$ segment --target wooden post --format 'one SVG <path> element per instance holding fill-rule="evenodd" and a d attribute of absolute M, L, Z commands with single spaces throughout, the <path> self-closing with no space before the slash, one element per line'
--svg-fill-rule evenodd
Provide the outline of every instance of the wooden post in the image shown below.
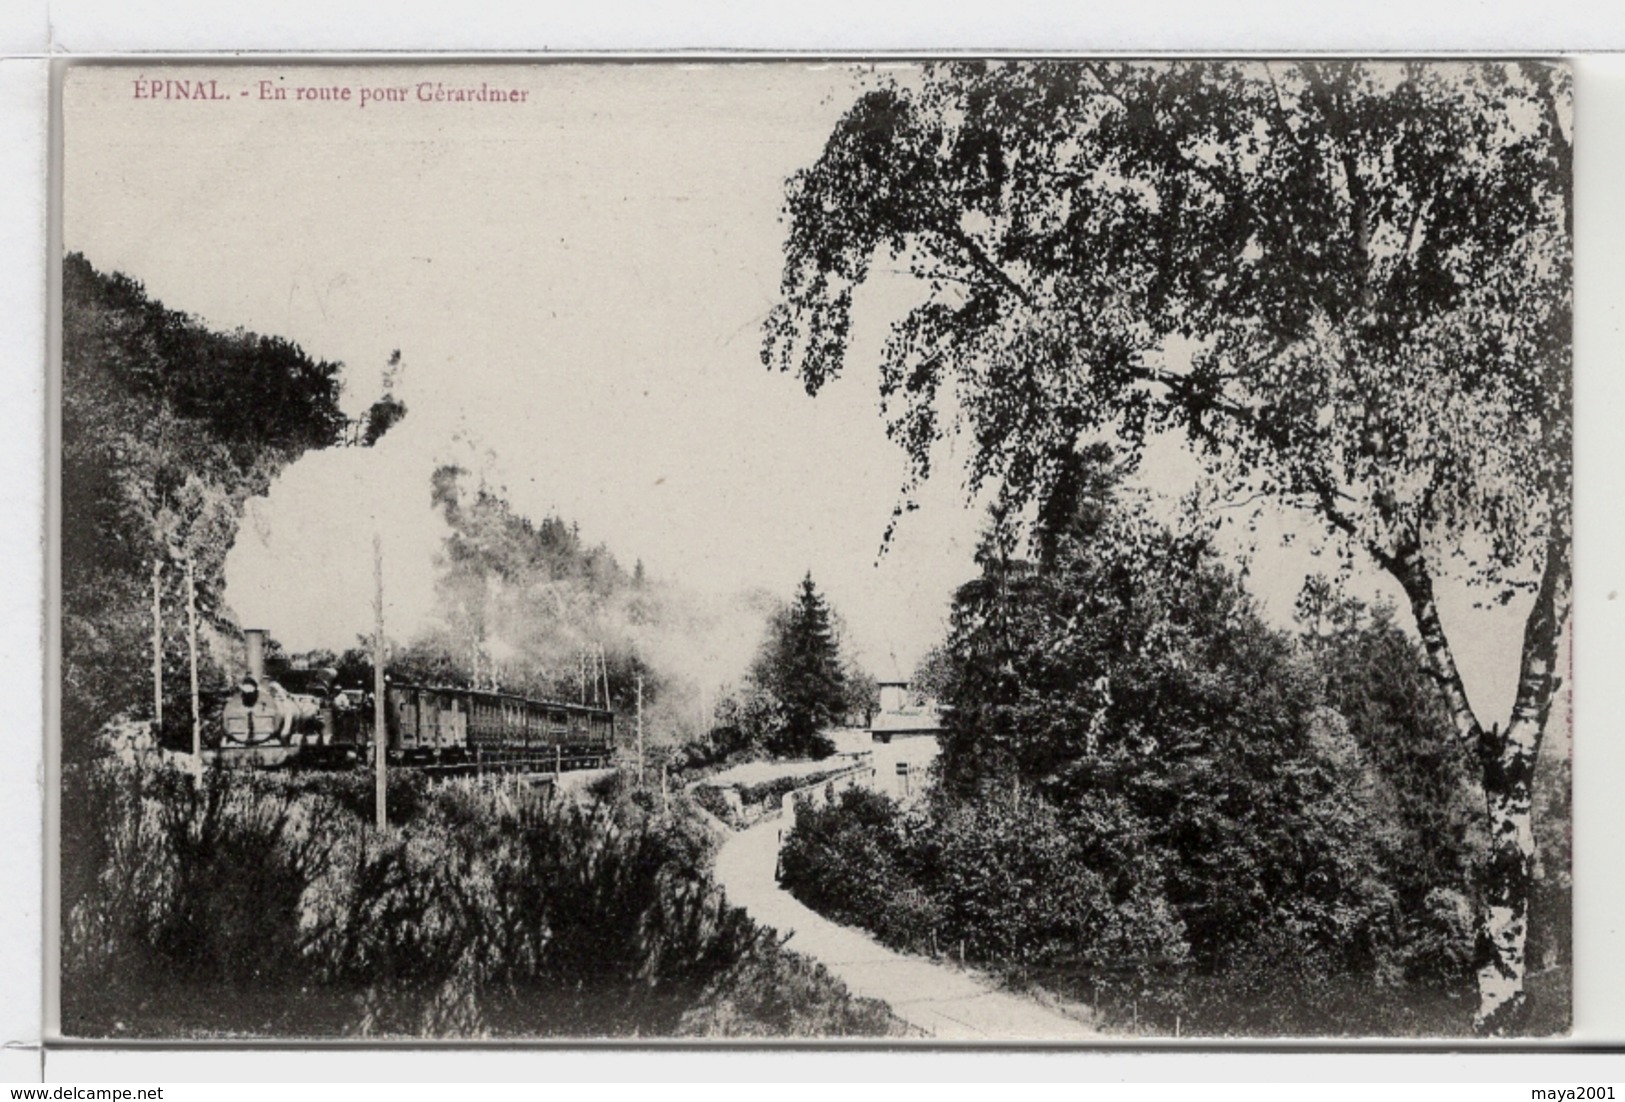
<path fill-rule="evenodd" d="M 153 658 L 154 730 L 155 737 L 161 735 L 163 723 L 161 598 L 160 593 L 162 566 L 160 561 L 154 559 L 153 568 L 152 611 L 153 631 Z"/>
<path fill-rule="evenodd" d="M 387 758 L 387 740 L 383 587 L 381 536 L 376 530 L 373 539 L 375 575 L 375 595 L 374 602 L 375 620 L 374 659 L 375 725 L 374 736 L 376 828 L 381 832 L 386 828 Z"/>
<path fill-rule="evenodd" d="M 643 678 L 641 672 L 637 676 L 636 690 L 637 694 L 636 701 L 636 727 L 638 762 L 638 780 L 641 788 L 644 778 L 644 752 L 642 707 L 643 693 Z"/>
<path fill-rule="evenodd" d="M 192 750 L 195 761 L 200 770 L 202 765 L 201 722 L 199 699 L 196 607 L 195 594 L 195 578 L 193 562 L 189 555 L 186 565 L 188 632 L 192 721 Z"/>

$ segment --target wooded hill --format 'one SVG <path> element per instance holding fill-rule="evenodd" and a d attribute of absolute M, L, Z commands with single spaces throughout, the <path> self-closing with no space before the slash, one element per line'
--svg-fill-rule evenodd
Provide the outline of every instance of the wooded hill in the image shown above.
<path fill-rule="evenodd" d="M 79 253 L 64 258 L 61 459 L 62 725 L 64 755 L 83 755 L 95 730 L 111 716 L 150 700 L 153 563 L 161 564 L 162 599 L 169 610 L 184 607 L 186 560 L 195 570 L 205 673 L 213 677 L 222 661 L 220 633 L 235 633 L 222 614 L 223 569 L 246 499 L 266 491 L 277 474 L 307 450 L 335 444 L 346 426 L 339 404 L 341 364 L 314 359 L 285 338 L 212 330 L 202 320 L 154 301 L 140 283 L 122 274 L 99 272 Z M 185 640 L 177 631 L 166 642 L 163 676 L 175 699 L 183 699 L 187 680 Z M 400 403 L 386 398 L 395 419 Z"/>

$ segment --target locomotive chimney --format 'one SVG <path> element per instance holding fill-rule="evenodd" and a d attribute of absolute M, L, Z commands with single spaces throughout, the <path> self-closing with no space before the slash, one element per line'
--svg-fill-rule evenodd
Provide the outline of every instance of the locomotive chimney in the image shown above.
<path fill-rule="evenodd" d="M 260 685 L 264 685 L 264 664 L 265 644 L 267 632 L 263 629 L 245 629 L 244 633 L 247 655 L 247 669 L 249 674 Z"/>

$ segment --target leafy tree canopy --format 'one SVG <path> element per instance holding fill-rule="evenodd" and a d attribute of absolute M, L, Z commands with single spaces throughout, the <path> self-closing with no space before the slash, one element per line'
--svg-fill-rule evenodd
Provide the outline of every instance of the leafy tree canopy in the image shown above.
<path fill-rule="evenodd" d="M 971 432 L 970 487 L 995 484 L 1009 518 L 1045 497 L 1080 440 L 1107 433 L 1135 452 L 1153 432 L 1183 434 L 1214 475 L 1308 511 L 1401 584 L 1456 733 L 1479 759 L 1492 849 L 1483 922 L 1480 1022 L 1496 1029 L 1520 1016 L 1528 895 L 1533 876 L 1532 777 L 1557 682 L 1556 657 L 1570 602 L 1572 181 L 1568 70 L 1546 63 L 1052 62 L 1016 64 L 948 63 L 927 66 L 917 81 L 882 80 L 841 119 L 818 161 L 790 179 L 783 298 L 767 321 L 762 358 L 817 391 L 841 372 L 850 342 L 854 293 L 884 256 L 916 276 L 924 300 L 893 323 L 879 368 L 888 430 L 911 457 L 913 482 L 926 477 L 947 417 Z M 1454 572 L 1507 599 L 1522 589 L 1531 594 L 1510 721 L 1485 725 L 1468 701 L 1434 594 L 1437 579 Z"/>
<path fill-rule="evenodd" d="M 1475 567 L 1498 583 L 1530 585 L 1568 477 L 1567 72 L 1542 66 L 1210 63 L 931 65 L 920 87 L 884 86 L 865 94 L 840 123 L 819 161 L 790 181 L 784 300 L 769 321 L 763 358 L 817 390 L 841 372 L 850 334 L 852 296 L 882 254 L 907 263 L 929 294 L 893 327 L 881 368 L 890 426 L 923 478 L 942 430 L 939 391 L 952 383 L 977 445 L 971 457 L 973 488 L 991 479 L 1017 504 L 1040 497 L 1080 435 L 1107 427 L 1132 448 L 1154 429 L 1184 430 L 1223 474 L 1312 507 L 1374 554 L 1396 559 L 1415 541 L 1442 555 L 1470 530 L 1487 543 Z"/>
<path fill-rule="evenodd" d="M 1213 970 L 1236 948 L 1268 933 L 1332 969 L 1369 964 L 1389 935 L 1390 892 L 1380 877 L 1380 846 L 1389 828 L 1378 815 L 1370 766 L 1342 717 L 1324 706 L 1314 669 L 1290 637 L 1265 626 L 1235 578 L 1203 540 L 1172 533 L 1115 498 L 1105 450 L 1093 448 L 1064 482 L 1079 490 L 1069 502 L 1049 501 L 1035 559 L 1020 558 L 995 526 L 980 551 L 981 576 L 960 589 L 953 608 L 946 699 L 950 705 L 941 761 L 944 788 L 963 801 L 1039 798 L 1058 807 L 1094 869 L 1129 879 L 1154 866 L 1200 966 Z"/>

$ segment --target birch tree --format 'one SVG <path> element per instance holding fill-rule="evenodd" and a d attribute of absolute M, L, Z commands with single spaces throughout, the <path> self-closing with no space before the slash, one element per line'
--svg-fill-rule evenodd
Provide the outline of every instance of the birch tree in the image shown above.
<path fill-rule="evenodd" d="M 1524 1012 L 1524 950 L 1535 849 L 1530 803 L 1534 768 L 1559 681 L 1555 665 L 1571 599 L 1571 141 L 1569 72 L 1541 63 L 943 63 L 869 87 L 837 125 L 818 161 L 789 180 L 783 298 L 765 324 L 763 360 L 818 392 L 847 361 L 855 292 L 882 268 L 900 268 L 918 280 L 918 303 L 893 319 L 879 371 L 887 430 L 912 459 L 899 513 L 931 470 L 933 444 L 952 428 L 971 434 L 970 491 L 994 486 L 1012 517 L 1042 494 L 1078 442 L 1107 435 L 1133 451 L 1154 433 L 1182 433 L 1215 477 L 1314 514 L 1351 560 L 1370 563 L 1397 581 L 1460 740 L 1473 752 L 1487 799 L 1486 905 L 1480 918 L 1479 1027 L 1512 1030 Z M 1444 578 L 1466 579 L 1493 600 L 1528 602 L 1511 714 L 1485 718 L 1469 702 L 1435 593 Z"/>

